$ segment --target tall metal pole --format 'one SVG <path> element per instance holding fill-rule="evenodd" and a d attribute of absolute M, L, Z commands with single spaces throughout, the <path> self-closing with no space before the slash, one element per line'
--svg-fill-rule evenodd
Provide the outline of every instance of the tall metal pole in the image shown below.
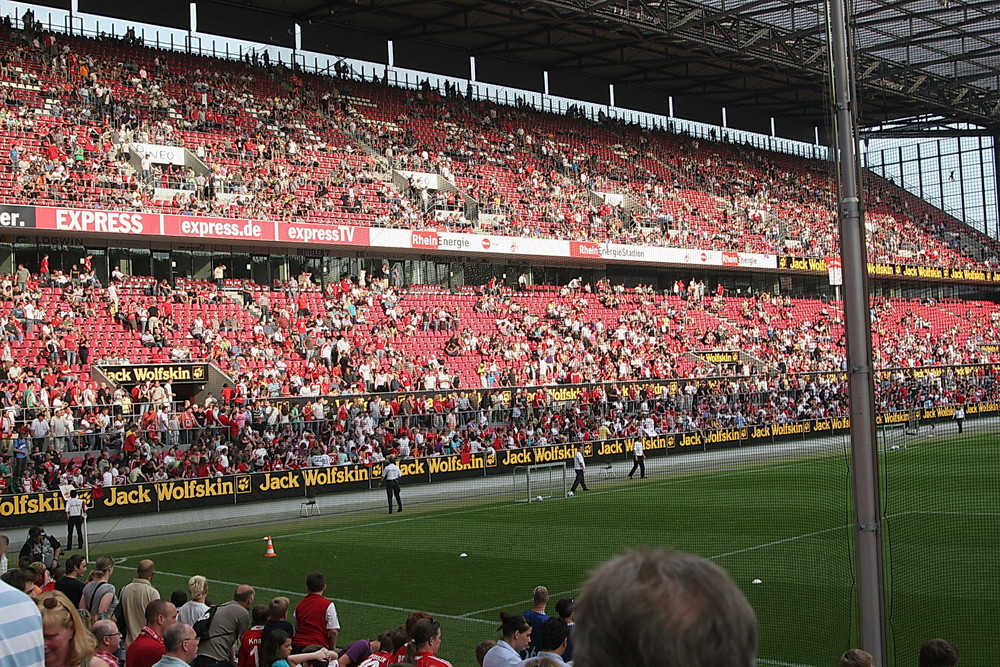
<path fill-rule="evenodd" d="M 989 230 L 989 222 L 988 217 L 984 223 L 984 230 L 987 235 L 991 235 L 995 238 L 1000 238 L 1000 132 L 992 136 L 994 155 L 994 192 L 996 199 L 997 210 L 997 215 L 994 221 L 995 226 L 993 230 Z"/>
<path fill-rule="evenodd" d="M 874 377 L 866 249 L 858 154 L 857 102 L 855 98 L 852 45 L 847 23 L 849 0 L 829 0 L 830 33 L 836 142 L 835 149 L 840 182 L 839 203 L 839 219 L 843 273 L 843 286 L 851 426 L 850 430 L 855 500 L 860 646 L 874 656 L 877 667 L 886 666 L 884 581 L 874 393 Z"/>

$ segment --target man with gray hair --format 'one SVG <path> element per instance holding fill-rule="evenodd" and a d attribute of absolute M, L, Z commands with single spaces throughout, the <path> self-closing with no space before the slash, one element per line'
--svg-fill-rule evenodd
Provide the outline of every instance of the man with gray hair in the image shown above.
<path fill-rule="evenodd" d="M 631 551 L 606 563 L 596 570 L 584 587 L 578 602 L 574 640 L 574 666 L 595 667 L 616 664 L 644 667 L 752 667 L 756 664 L 757 624 L 754 612 L 746 598 L 727 573 L 715 563 L 695 555 L 657 550 Z"/>
<path fill-rule="evenodd" d="M 165 654 L 153 667 L 185 667 L 191 664 L 197 655 L 199 643 L 199 639 L 191 625 L 186 623 L 178 622 L 168 628 L 164 633 Z"/>
<path fill-rule="evenodd" d="M 115 654 L 120 648 L 122 639 L 122 635 L 114 621 L 107 619 L 95 621 L 91 629 L 97 641 L 97 645 L 94 656 L 108 665 L 108 667 L 119 667 L 119 661 Z"/>

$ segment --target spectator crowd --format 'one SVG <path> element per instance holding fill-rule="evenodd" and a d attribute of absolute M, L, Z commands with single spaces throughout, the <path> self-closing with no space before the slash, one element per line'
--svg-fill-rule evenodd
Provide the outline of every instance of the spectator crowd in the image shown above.
<path fill-rule="evenodd" d="M 833 177 L 827 165 L 741 146 L 632 127 L 607 119 L 598 122 L 473 100 L 455 88 L 403 90 L 376 83 L 312 75 L 271 64 L 234 62 L 148 49 L 135 42 L 117 43 L 6 27 L 2 34 L 0 146 L 8 153 L 9 167 L 0 177 L 0 197 L 10 202 L 193 214 L 244 219 L 332 222 L 405 228 L 434 228 L 527 236 L 824 258 L 837 254 Z M 996 268 L 997 243 L 921 202 L 889 182 L 869 176 L 868 257 L 877 262 L 968 268 Z M 397 189 L 386 180 L 391 170 L 434 174 L 452 184 L 443 190 L 424 182 Z M 159 161 L 143 147 L 164 146 L 191 151 L 196 167 Z M 466 203 L 489 217 L 478 223 L 465 217 Z"/>
<path fill-rule="evenodd" d="M 318 288 L 307 274 L 271 289 L 243 281 L 167 281 L 115 276 L 105 288 L 94 277 L 88 260 L 74 272 L 20 270 L 0 283 L 5 301 L 0 320 L 7 335 L 0 350 L 0 483 L 4 492 L 31 492 L 68 484 L 101 488 L 125 483 L 355 463 L 372 464 L 388 459 L 455 454 L 841 417 L 847 412 L 843 318 L 837 303 L 760 294 L 732 298 L 721 285 L 710 292 L 701 280 L 677 281 L 667 291 L 574 279 L 563 287 L 510 289 L 494 281 L 441 300 L 434 288 L 402 287 L 387 266 L 382 276 L 347 276 Z M 871 309 L 877 361 L 885 368 L 876 386 L 879 410 L 899 411 L 993 401 L 998 393 L 990 342 L 1000 338 L 1000 311 L 990 304 L 877 299 Z M 207 362 L 215 361 L 230 377 L 217 396 L 210 392 L 200 400 L 179 397 L 173 382 L 152 380 L 121 387 L 89 379 L 92 363 Z M 126 338 L 118 358 L 96 357 L 110 330 Z M 580 386 L 575 401 L 556 400 L 559 385 Z M 725 364 L 706 361 L 717 350 L 739 352 Z M 127 358 L 153 347 L 153 357 Z"/>

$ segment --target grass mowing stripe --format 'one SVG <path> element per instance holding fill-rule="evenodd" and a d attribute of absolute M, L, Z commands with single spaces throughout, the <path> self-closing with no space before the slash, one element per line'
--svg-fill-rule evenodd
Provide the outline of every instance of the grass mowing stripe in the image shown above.
<path fill-rule="evenodd" d="M 409 522 L 420 519 L 427 519 L 426 514 L 414 514 L 402 519 L 392 519 L 356 524 L 351 524 L 302 532 L 271 535 L 272 539 L 292 539 L 300 537 L 306 537 L 323 533 L 328 533 L 372 527 Z M 142 556 L 143 558 L 215 548 L 260 542 L 264 538 L 250 538 L 225 542 L 211 542 L 196 546 L 155 552 Z M 481 511 L 486 508 L 480 507 L 470 509 L 436 513 L 435 516 L 452 516 Z M 136 556 L 121 557 L 121 562 L 125 561 Z"/>
<path fill-rule="evenodd" d="M 824 529 L 748 547 L 737 550 L 715 555 L 707 556 L 708 560 L 715 560 L 775 546 L 832 532 L 848 529 L 852 524 L 846 524 L 841 526 Z M 497 610 L 511 608 L 524 604 L 532 604 L 532 599 L 522 599 L 512 603 L 479 610 L 460 615 L 460 617 L 466 617 Z M 582 590 L 579 588 L 550 594 L 550 598 L 556 598 Z M 793 664 L 791 663 L 771 663 L 775 664 Z"/>
<path fill-rule="evenodd" d="M 642 484 L 618 483 L 613 488 L 586 492 L 589 497 L 614 493 L 620 493 L 629 489 L 640 489 L 644 487 L 681 484 L 742 474 L 750 470 L 757 472 L 764 472 L 809 465 L 824 462 L 836 456 L 832 454 L 827 456 L 816 456 L 801 460 L 769 466 L 755 466 L 749 463 L 734 470 L 716 471 L 706 471 L 693 468 L 677 472 L 677 477 L 670 475 L 653 480 L 651 484 Z M 403 523 L 426 518 L 426 513 L 415 513 L 405 518 L 381 520 L 358 524 L 350 524 L 301 532 L 271 536 L 275 539 L 293 538 L 379 526 L 396 523 Z M 201 545 L 129 556 L 117 557 L 115 561 L 120 564 L 137 557 L 143 558 L 258 542 L 262 538 L 250 538 L 225 542 L 209 542 Z M 507 506 L 502 500 L 488 503 L 474 508 L 434 513 L 434 516 L 448 517 L 494 509 L 498 506 Z"/>
<path fill-rule="evenodd" d="M 409 614 L 414 610 L 389 605 L 330 597 L 332 601 L 346 605 L 354 605 Z M 495 621 L 477 619 L 432 612 L 432 616 L 456 620 L 494 625 Z M 254 586 L 255 590 L 266 591 L 292 597 L 302 596 L 302 591 L 291 591 L 263 586 Z M 173 577 L 186 581 L 189 576 L 176 573 L 157 571 L 157 575 Z M 235 582 L 207 578 L 207 582 L 235 587 L 241 585 Z"/>

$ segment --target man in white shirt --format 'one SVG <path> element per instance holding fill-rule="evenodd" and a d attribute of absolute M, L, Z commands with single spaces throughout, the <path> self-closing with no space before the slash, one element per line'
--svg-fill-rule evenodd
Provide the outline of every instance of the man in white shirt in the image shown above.
<path fill-rule="evenodd" d="M 393 511 L 392 507 L 394 497 L 397 504 L 399 513 L 403 511 L 400 495 L 400 486 L 399 482 L 401 475 L 401 471 L 394 456 L 390 456 L 385 466 L 380 484 L 385 483 L 388 503 L 388 513 L 392 515 Z"/>
<path fill-rule="evenodd" d="M 631 480 L 637 469 L 640 471 L 640 479 L 644 479 L 645 475 L 644 450 L 641 438 L 636 438 L 633 444 L 633 458 L 634 464 L 628 476 Z"/>
<path fill-rule="evenodd" d="M 50 429 L 50 423 L 39 413 L 31 423 L 30 428 L 35 447 L 45 450 L 46 446 L 45 440 L 49 433 Z"/>
<path fill-rule="evenodd" d="M 83 525 L 87 510 L 86 505 L 78 496 L 78 491 L 75 489 L 70 492 L 70 497 L 66 502 L 67 531 L 66 550 L 67 552 L 73 549 L 73 535 L 75 530 L 80 548 L 84 548 Z"/>
<path fill-rule="evenodd" d="M 582 443 L 577 445 L 577 450 L 574 459 L 574 464 L 575 480 L 569 492 L 575 492 L 578 486 L 582 487 L 582 491 L 588 491 L 584 476 L 586 468 L 586 463 L 583 452 L 584 445 Z"/>

